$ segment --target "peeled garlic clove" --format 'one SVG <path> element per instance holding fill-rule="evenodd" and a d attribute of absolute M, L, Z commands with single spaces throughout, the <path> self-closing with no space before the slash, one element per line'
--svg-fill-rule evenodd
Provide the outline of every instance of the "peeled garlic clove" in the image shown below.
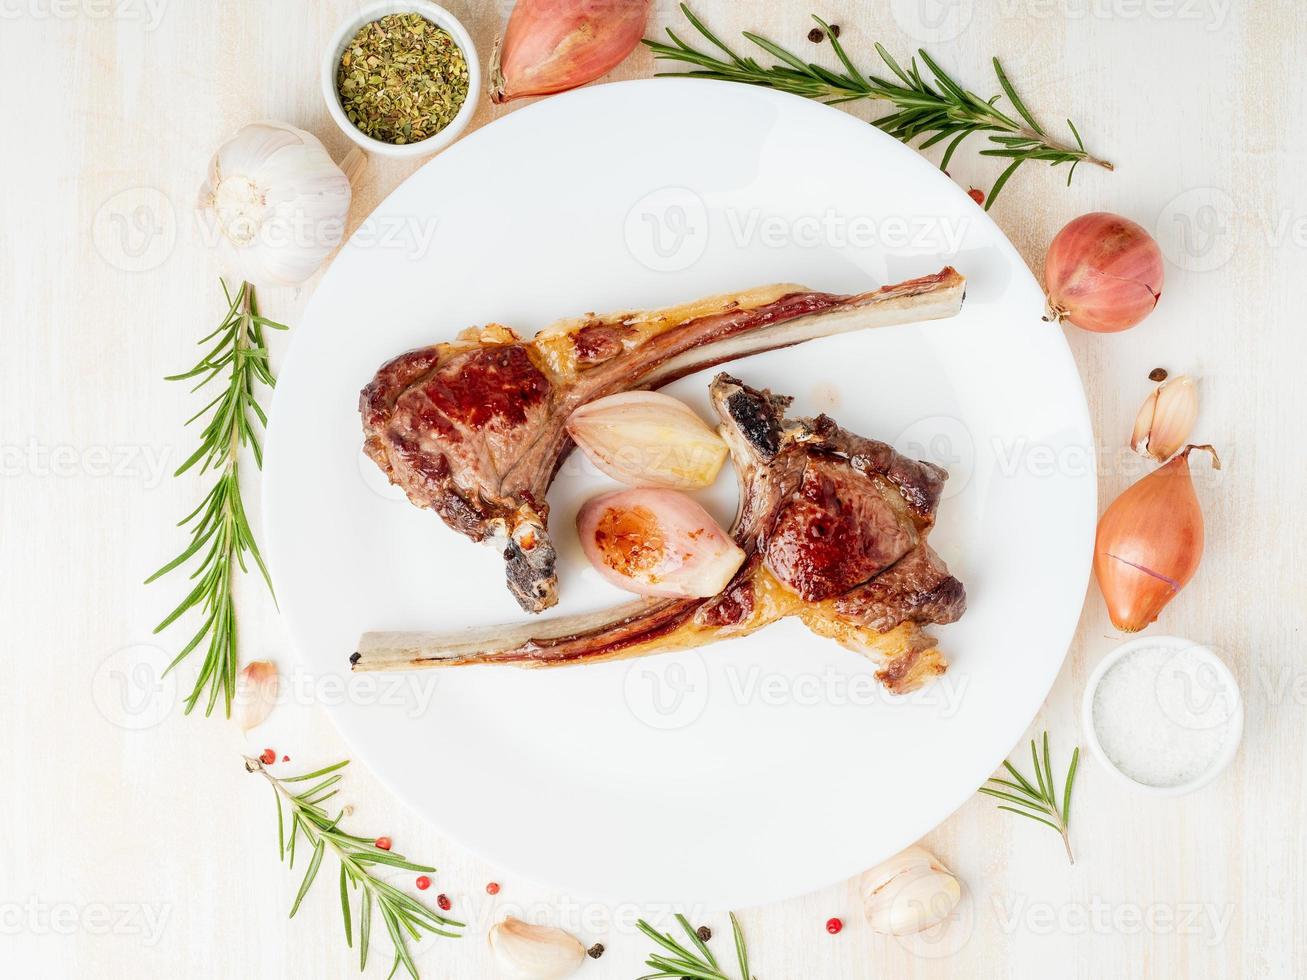
<path fill-rule="evenodd" d="M 258 726 L 267 718 L 275 704 L 278 691 L 278 674 L 275 665 L 268 661 L 255 661 L 249 663 L 239 672 L 232 707 L 232 719 L 243 732 Z"/>
<path fill-rule="evenodd" d="M 566 423 L 567 433 L 599 470 L 617 481 L 636 486 L 655 486 L 687 489 L 707 486 L 715 480 L 729 452 L 725 443 L 689 406 L 670 396 L 656 392 L 632 391 L 601 398 L 574 411 Z"/>
<path fill-rule="evenodd" d="M 710 597 L 724 589 L 744 561 L 745 554 L 702 507 L 681 492 L 657 489 L 634 489 L 601 495 L 587 502 L 578 513 L 577 526 L 585 556 L 603 577 L 618 587 L 640 595 L 668 597 Z"/>
<path fill-rule="evenodd" d="M 1196 382 L 1189 377 L 1181 375 L 1165 381 L 1155 389 L 1141 407 L 1137 416 L 1131 441 L 1131 450 L 1161 462 L 1167 460 L 1186 444 L 1197 417 L 1198 405 Z"/>
<path fill-rule="evenodd" d="M 559 980 L 572 974 L 584 960 L 585 948 L 573 935 L 561 929 L 527 923 L 510 916 L 490 928 L 489 942 L 501 977 L 517 980 Z"/>
<path fill-rule="evenodd" d="M 959 880 L 929 851 L 915 844 L 864 873 L 860 882 L 866 918 L 873 929 L 884 934 L 903 935 L 919 932 L 945 920 L 962 898 Z"/>

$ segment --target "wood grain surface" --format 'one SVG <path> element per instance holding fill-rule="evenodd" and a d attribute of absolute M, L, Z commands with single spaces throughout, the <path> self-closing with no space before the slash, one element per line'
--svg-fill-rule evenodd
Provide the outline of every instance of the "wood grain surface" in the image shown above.
<path fill-rule="evenodd" d="M 181 713 L 195 664 L 159 679 L 182 635 L 150 633 L 181 583 L 142 588 L 142 579 L 181 543 L 171 524 L 192 506 L 201 483 L 169 476 L 193 446 L 180 424 L 196 407 L 184 388 L 159 379 L 192 361 L 194 343 L 220 309 L 217 260 L 198 238 L 190 212 L 210 152 L 244 122 L 281 118 L 317 133 L 339 159 L 349 147 L 322 107 L 318 75 L 323 45 L 356 2 L 277 0 L 0 0 L 5 146 L 0 161 L 0 613 L 7 667 L 0 697 L 0 968 L 10 977 L 349 977 L 358 966 L 343 944 L 332 871 L 288 922 L 298 877 L 278 865 L 269 791 L 243 771 L 233 727 Z M 1131 215 L 1157 234 L 1168 256 L 1165 298 L 1144 327 L 1112 338 L 1067 331 L 1093 409 L 1104 502 L 1144 471 L 1122 449 L 1155 366 L 1201 376 L 1200 439 L 1219 445 L 1226 467 L 1216 475 L 1197 465 L 1209 550 L 1197 579 L 1154 627 L 1213 645 L 1236 671 L 1248 706 L 1244 746 L 1228 773 L 1182 800 L 1149 800 L 1119 788 L 1089 759 L 1081 769 L 1072 834 L 1080 860 L 1069 869 L 1055 835 L 973 798 L 925 840 L 966 882 L 961 912 L 935 942 L 878 937 L 863 923 L 855 882 L 741 914 L 758 978 L 1299 977 L 1307 974 L 1303 753 L 1307 738 L 1307 685 L 1301 649 L 1306 592 L 1299 504 L 1307 473 L 1299 443 L 1307 410 L 1307 335 L 1297 291 L 1307 272 L 1307 70 L 1307 13 L 1293 0 L 1241 4 L 1226 0 L 828 0 L 816 12 L 841 25 L 843 42 L 866 60 L 874 39 L 903 54 L 923 44 L 958 78 L 988 96 L 997 54 L 1033 109 L 1051 124 L 1070 114 L 1092 149 L 1117 163 L 1116 173 L 1081 167 L 1069 189 L 1060 174 L 1032 165 L 1016 175 L 992 214 L 1037 272 L 1048 240 L 1070 217 L 1099 208 Z M 355 826 L 394 837 L 397 848 L 440 867 L 437 882 L 471 923 L 467 938 L 417 946 L 424 978 L 492 978 L 484 930 L 505 911 L 566 925 L 609 952 L 578 975 L 595 979 L 637 976 L 650 944 L 632 928 L 635 917 L 668 910 L 602 905 L 513 879 L 453 846 L 360 768 L 347 778 Z M 1119 640 L 1092 585 L 1074 645 L 1033 731 L 1048 728 L 1062 754 L 1078 736 L 1078 705 L 1088 672 Z M 696 10 L 726 38 L 748 28 L 805 50 L 809 8 L 803 2 L 698 0 Z M 244 656 L 290 661 L 288 638 L 264 589 L 247 578 L 239 591 Z M 324 711 L 306 704 L 287 711 L 278 746 L 308 765 L 348 754 Z M 374 160 L 356 192 L 354 225 L 420 164 Z M 509 4 L 448 0 L 486 60 Z M 315 283 L 262 294 L 268 315 L 295 324 Z M 999 167 L 973 152 L 959 152 L 949 170 L 959 184 L 988 187 Z M 673 3 L 658 0 L 650 32 L 683 22 Z M 646 77 L 654 65 L 640 50 L 612 78 Z M 366 975 L 384 978 L 390 959 L 380 938 Z M 514 110 L 482 101 L 474 127 Z M 720 948 L 729 949 L 725 916 L 711 915 Z M 832 938 L 822 924 L 838 914 L 848 927 Z M 1041 602 L 1039 569 L 1031 569 L 1030 603 Z M 502 877 L 504 890 L 492 900 L 483 883 Z"/>

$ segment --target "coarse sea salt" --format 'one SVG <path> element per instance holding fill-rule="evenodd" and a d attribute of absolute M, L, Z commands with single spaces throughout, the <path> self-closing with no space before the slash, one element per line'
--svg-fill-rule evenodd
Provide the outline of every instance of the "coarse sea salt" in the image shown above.
<path fill-rule="evenodd" d="M 1139 783 L 1159 788 L 1174 787 L 1194 781 L 1212 769 L 1229 741 L 1235 696 L 1207 655 L 1197 650 L 1160 646 L 1139 648 L 1126 654 L 1103 674 L 1094 693 L 1092 711 L 1094 729 L 1104 753 L 1125 774 Z"/>

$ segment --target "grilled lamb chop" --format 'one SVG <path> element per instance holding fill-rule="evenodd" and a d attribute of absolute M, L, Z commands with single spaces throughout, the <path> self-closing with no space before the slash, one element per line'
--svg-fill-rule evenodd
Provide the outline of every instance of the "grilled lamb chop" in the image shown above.
<path fill-rule="evenodd" d="M 546 492 L 571 444 L 563 425 L 572 411 L 591 400 L 621 391 L 656 388 L 698 370 L 743 356 L 845 331 L 951 316 L 961 307 L 965 280 L 950 267 L 938 273 L 851 297 L 814 292 L 797 285 L 777 285 L 650 312 L 628 312 L 564 320 L 544 329 L 528 342 L 498 323 L 465 331 L 456 340 L 407 352 L 384 364 L 361 393 L 360 406 L 366 438 L 364 450 L 416 506 L 435 510 L 451 528 L 476 541 L 492 541 L 503 551 L 509 589 L 525 611 L 538 612 L 557 603 L 555 551 L 548 534 Z"/>
<path fill-rule="evenodd" d="M 741 498 L 731 533 L 747 557 L 725 590 L 712 598 L 645 600 L 602 613 L 443 635 L 427 633 L 365 633 L 351 661 L 357 671 L 503 662 L 526 667 L 570 665 L 682 649 L 748 633 L 787 616 L 796 616 L 814 631 L 876 660 L 878 677 L 890 692 L 905 694 L 946 669 L 946 661 L 922 626 L 954 622 L 965 609 L 965 590 L 927 543 L 946 473 L 937 466 L 905 458 L 888 445 L 847 432 L 828 417 L 786 420 L 783 413 L 791 400 L 751 388 L 721 373 L 709 389 L 740 480 Z"/>

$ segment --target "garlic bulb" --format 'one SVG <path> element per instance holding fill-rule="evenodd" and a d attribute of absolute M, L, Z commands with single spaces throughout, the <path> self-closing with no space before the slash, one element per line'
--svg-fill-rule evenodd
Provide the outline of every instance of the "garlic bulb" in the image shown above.
<path fill-rule="evenodd" d="M 878 932 L 894 935 L 906 935 L 924 930 L 944 920 L 957 905 L 962 895 L 959 880 L 929 851 L 918 845 L 913 845 L 863 874 L 860 884 L 864 902 L 864 911 L 869 924 Z"/>
<path fill-rule="evenodd" d="M 607 476 L 632 486 L 654 486 L 687 489 L 707 486 L 715 480 L 729 452 L 725 443 L 689 406 L 663 393 L 632 390 L 598 399 L 575 410 L 566 422 L 567 433 L 597 468 Z"/>
<path fill-rule="evenodd" d="M 242 731 L 246 732 L 262 723 L 268 716 L 275 705 L 278 691 L 278 675 L 275 665 L 268 661 L 254 661 L 246 665 L 239 673 L 232 708 L 232 719 Z"/>
<path fill-rule="evenodd" d="M 573 935 L 561 929 L 530 924 L 510 916 L 490 928 L 489 941 L 500 976 L 514 980 L 559 980 L 572 974 L 584 960 L 585 948 Z"/>
<path fill-rule="evenodd" d="M 310 277 L 341 242 L 351 198 L 350 176 L 334 163 L 321 142 L 311 134 L 284 123 L 269 121 L 246 125 L 220 147 L 211 160 L 207 178 L 200 191 L 198 205 L 207 230 L 227 252 L 235 275 L 256 285 L 297 285 Z M 344 161 L 348 170 L 359 171 L 365 158 L 357 149 Z"/>
<path fill-rule="evenodd" d="M 1138 412 L 1131 440 L 1131 449 L 1140 454 L 1164 462 L 1186 444 L 1197 417 L 1198 405 L 1196 382 L 1189 377 L 1182 375 L 1166 380 L 1151 393 Z"/>

